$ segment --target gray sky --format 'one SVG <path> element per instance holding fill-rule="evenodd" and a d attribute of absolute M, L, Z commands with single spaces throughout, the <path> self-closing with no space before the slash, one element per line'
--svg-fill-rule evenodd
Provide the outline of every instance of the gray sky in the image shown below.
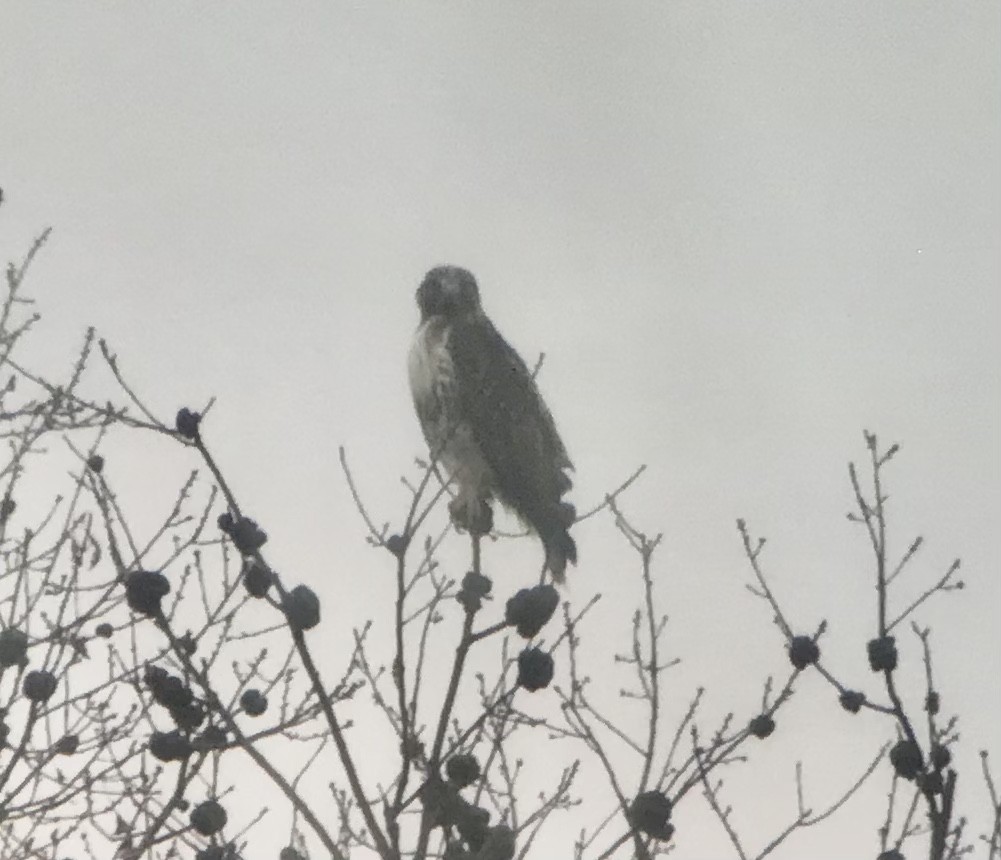
<path fill-rule="evenodd" d="M 379 612 L 388 574 L 367 548 L 337 465 L 336 445 L 345 444 L 376 519 L 399 521 L 407 501 L 398 479 L 423 447 L 406 386 L 405 357 L 417 318 L 412 294 L 425 269 L 444 261 L 468 266 L 478 276 L 487 312 L 528 360 L 547 352 L 541 383 L 577 467 L 577 507 L 590 507 L 642 462 L 650 469 L 624 503 L 641 527 L 666 534 L 657 572 L 672 625 L 670 647 L 686 661 L 675 677 L 677 714 L 704 682 L 716 713 L 753 711 L 762 677 L 783 665 L 768 611 L 751 598 L 733 519 L 744 516 L 771 540 L 765 562 L 790 613 L 807 629 L 826 616 L 833 628 L 824 650 L 844 673 L 869 684 L 863 657 L 875 610 L 863 535 L 848 524 L 847 459 L 863 459 L 862 428 L 904 445 L 890 475 L 896 547 L 923 533 L 928 545 L 899 598 L 918 594 L 959 554 L 968 590 L 938 599 L 919 619 L 934 626 L 944 699 L 963 716 L 962 764 L 974 769 L 980 747 L 1001 755 L 1001 635 L 997 622 L 1001 593 L 1001 250 L 1001 10 L 996 2 L 700 2 L 533 4 L 73 4 L 0 2 L 0 251 L 15 259 L 45 225 L 56 229 L 29 282 L 47 319 L 35 346 L 39 363 L 64 367 L 88 322 L 112 342 L 131 378 L 163 414 L 219 396 L 208 430 L 243 499 L 272 535 L 272 560 L 363 618 Z M 784 744 L 806 757 L 817 789 L 855 773 L 890 730 L 875 719 L 848 721 L 819 684 L 805 685 Z M 571 597 L 608 594 L 596 631 L 619 630 L 624 648 L 638 581 L 609 520 L 595 518 L 577 530 L 582 565 L 571 573 Z M 807 833 L 782 856 L 839 857 L 872 853 L 879 802 L 821 841 Z M 792 751 L 762 772 L 789 789 L 773 805 L 739 776 L 730 799 L 754 824 L 792 815 Z M 492 545 L 486 559 L 499 570 L 536 563 L 535 545 Z M 591 674 L 619 690 L 606 648 L 594 651 Z M 972 815 L 987 808 L 974 771 L 962 789 Z M 699 841 L 681 844 L 685 858 L 703 856 Z"/>

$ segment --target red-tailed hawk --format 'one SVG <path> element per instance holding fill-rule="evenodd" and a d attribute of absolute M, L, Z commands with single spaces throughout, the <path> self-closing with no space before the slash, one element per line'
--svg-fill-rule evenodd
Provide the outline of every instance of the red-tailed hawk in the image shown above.
<path fill-rule="evenodd" d="M 560 499 L 573 484 L 566 471 L 573 468 L 553 420 L 524 361 L 502 337 L 482 310 L 477 283 L 470 271 L 454 266 L 439 266 L 428 272 L 415 294 L 422 317 L 409 356 L 409 378 L 417 414 L 433 457 L 442 465 L 458 490 L 449 508 L 456 524 L 482 532 L 490 530 L 490 499 L 496 497 L 540 537 L 545 549 L 545 565 L 557 582 L 563 582 L 567 562 L 576 563 L 576 546 L 567 529 L 575 519 L 574 507 Z"/>

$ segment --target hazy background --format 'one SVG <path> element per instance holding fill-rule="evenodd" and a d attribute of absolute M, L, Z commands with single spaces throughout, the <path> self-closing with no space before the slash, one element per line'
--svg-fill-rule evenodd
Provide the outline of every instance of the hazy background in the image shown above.
<path fill-rule="evenodd" d="M 927 544 L 896 599 L 901 607 L 961 555 L 967 591 L 938 598 L 917 617 L 933 625 L 944 711 L 962 714 L 960 807 L 982 831 L 988 807 L 976 751 L 1001 752 L 1001 364 L 1001 7 L 995 2 L 820 2 L 224 4 L 0 2 L 0 248 L 4 260 L 19 258 L 44 226 L 56 228 L 28 283 L 46 319 L 31 348 L 36 367 L 66 369 L 88 323 L 110 340 L 133 383 L 163 415 L 220 396 L 205 430 L 247 509 L 268 528 L 272 563 L 322 593 L 332 643 L 370 615 L 382 619 L 391 585 L 388 561 L 368 548 L 336 461 L 343 443 L 375 519 L 401 521 L 408 498 L 398 479 L 424 449 L 406 385 L 406 354 L 417 317 L 412 295 L 425 269 L 446 261 L 473 269 L 492 319 L 529 361 L 547 352 L 541 383 L 577 468 L 576 503 L 587 509 L 643 462 L 649 471 L 622 503 L 640 528 L 666 534 L 656 569 L 663 608 L 672 616 L 666 646 L 686 661 L 670 677 L 665 732 L 704 683 L 710 715 L 755 713 L 764 676 L 786 665 L 767 608 L 748 594 L 735 517 L 771 539 L 763 562 L 794 623 L 805 630 L 828 618 L 825 660 L 848 680 L 875 693 L 863 652 L 875 620 L 873 579 L 863 534 L 849 523 L 848 458 L 864 459 L 863 427 L 904 445 L 890 471 L 891 541 L 901 551 L 920 533 Z M 752 764 L 727 782 L 737 821 L 752 850 L 794 815 L 793 760 L 805 757 L 812 802 L 819 807 L 844 789 L 893 730 L 874 716 L 844 714 L 819 679 L 809 678 Z M 569 575 L 572 600 L 605 593 L 587 669 L 613 700 L 625 682 L 610 653 L 628 646 L 630 611 L 640 596 L 634 563 L 608 518 L 593 518 L 576 531 L 582 564 Z M 889 768 L 827 831 L 804 833 L 776 857 L 874 856 Z M 725 856 L 724 836 L 695 800 L 678 820 L 679 857 Z M 530 580 L 539 552 L 533 542 L 488 546 L 486 568 L 507 590 Z M 108 473 L 135 457 L 168 498 L 184 470 L 123 445 Z"/>

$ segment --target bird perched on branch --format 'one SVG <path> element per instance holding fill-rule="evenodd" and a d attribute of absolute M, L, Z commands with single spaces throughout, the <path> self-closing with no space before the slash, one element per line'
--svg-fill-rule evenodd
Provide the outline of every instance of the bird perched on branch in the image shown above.
<path fill-rule="evenodd" d="M 539 536 L 545 549 L 545 565 L 557 582 L 564 581 L 567 562 L 576 563 L 576 545 L 567 530 L 575 519 L 575 508 L 561 498 L 573 485 L 566 471 L 574 469 L 551 415 L 525 362 L 500 334 L 482 310 L 477 282 L 469 271 L 452 265 L 430 269 L 415 294 L 422 317 L 409 356 L 409 379 L 416 410 L 434 462 L 442 466 L 457 488 L 449 509 L 455 523 L 475 534 L 487 534 L 492 524 L 491 498 L 497 498 Z"/>

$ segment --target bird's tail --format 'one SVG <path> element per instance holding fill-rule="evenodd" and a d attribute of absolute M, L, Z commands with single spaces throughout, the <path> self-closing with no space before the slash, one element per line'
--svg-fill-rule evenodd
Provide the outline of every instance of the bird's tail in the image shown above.
<path fill-rule="evenodd" d="M 546 557 L 545 566 L 551 573 L 555 582 L 560 583 L 565 582 L 565 574 L 567 563 L 577 564 L 577 550 L 575 542 L 568 532 L 569 525 L 573 523 L 576 515 L 574 507 L 568 503 L 564 502 L 559 505 L 559 513 L 540 533 L 545 550 Z"/>
<path fill-rule="evenodd" d="M 576 544 L 565 529 L 562 533 L 551 535 L 544 540 L 546 555 L 546 567 L 551 573 L 555 582 L 561 584 L 565 582 L 565 574 L 567 562 L 576 564 L 577 557 Z"/>

